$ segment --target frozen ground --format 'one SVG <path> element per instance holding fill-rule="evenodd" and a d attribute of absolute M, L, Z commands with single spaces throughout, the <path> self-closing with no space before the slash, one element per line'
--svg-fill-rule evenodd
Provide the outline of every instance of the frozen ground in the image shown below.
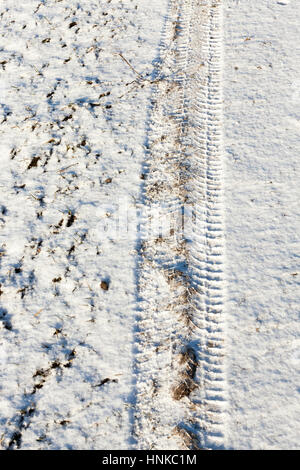
<path fill-rule="evenodd" d="M 77 0 L 26 0 L 18 5 L 14 0 L 7 0 L 0 9 L 0 447 L 6 449 L 245 448 L 297 448 L 300 439 L 299 380 L 299 174 L 300 83 L 298 38 L 300 11 L 299 1 L 252 0 Z M 154 226 L 159 212 L 159 223 L 171 222 L 167 232 Z M 226 275 L 226 296 L 224 301 L 224 271 Z M 181 214 L 185 213 L 184 237 Z M 140 231 L 135 230 L 137 212 Z"/>
<path fill-rule="evenodd" d="M 166 7 L 165 2 L 101 1 L 84 0 L 79 2 L 27 0 L 17 6 L 15 1 L 8 1 L 1 7 L 1 173 L 0 177 L 1 199 L 1 393 L 0 434 L 2 447 L 47 449 L 78 448 L 128 448 L 131 444 L 131 412 L 133 389 L 133 362 L 132 349 L 136 294 L 135 274 L 136 256 L 136 239 L 108 237 L 102 230 L 108 219 L 113 223 L 117 220 L 119 201 L 133 207 L 139 197 L 149 93 L 149 86 L 140 87 L 133 82 L 138 77 L 118 54 L 123 54 L 143 74 L 152 73 Z M 108 290 L 101 289 L 102 280 L 110 285 Z"/>
<path fill-rule="evenodd" d="M 299 233 L 300 167 L 299 156 L 300 106 L 299 35 L 300 3 L 295 0 L 284 2 L 266 0 L 252 1 L 225 2 L 224 28 L 225 42 L 224 96 L 224 116 L 226 159 L 226 200 L 227 278 L 228 388 L 230 395 L 228 433 L 229 446 L 235 448 L 299 448 L 300 430 L 300 411 L 299 402 L 300 342 Z"/>

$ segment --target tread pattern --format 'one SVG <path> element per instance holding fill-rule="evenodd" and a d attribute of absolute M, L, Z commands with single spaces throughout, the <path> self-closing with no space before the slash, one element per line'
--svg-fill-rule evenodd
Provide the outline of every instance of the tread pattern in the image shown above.
<path fill-rule="evenodd" d="M 170 0 L 156 76 L 152 80 L 153 91 L 151 101 L 143 199 L 141 203 L 142 217 L 141 229 L 138 327 L 136 337 L 137 353 L 136 370 L 137 407 L 134 433 L 141 449 L 208 449 L 223 448 L 225 444 L 224 421 L 226 406 L 224 303 L 224 243 L 222 185 L 222 6 L 221 0 Z"/>

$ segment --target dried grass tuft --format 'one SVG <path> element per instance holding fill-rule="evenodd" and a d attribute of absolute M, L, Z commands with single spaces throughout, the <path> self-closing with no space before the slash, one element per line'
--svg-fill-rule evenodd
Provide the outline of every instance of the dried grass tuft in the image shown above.
<path fill-rule="evenodd" d="M 192 348 L 187 348 L 184 352 L 180 354 L 179 360 L 179 364 L 181 368 L 180 377 L 180 382 L 174 387 L 173 392 L 173 398 L 178 401 L 185 397 L 188 397 L 196 387 L 195 378 L 198 363 L 197 365 L 196 354 Z"/>

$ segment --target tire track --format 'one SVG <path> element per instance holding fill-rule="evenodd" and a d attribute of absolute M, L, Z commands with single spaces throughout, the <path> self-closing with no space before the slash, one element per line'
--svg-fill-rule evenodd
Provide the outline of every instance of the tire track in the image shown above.
<path fill-rule="evenodd" d="M 221 51 L 222 35 L 221 2 L 216 0 L 170 0 L 167 22 L 162 43 L 161 59 L 156 79 L 153 83 L 152 108 L 149 126 L 146 163 L 144 170 L 145 180 L 142 207 L 139 292 L 140 300 L 137 339 L 137 404 L 135 432 L 140 448 L 156 449 L 186 448 L 191 449 L 220 448 L 224 446 L 224 410 L 226 402 L 226 391 L 224 371 L 223 242 L 222 189 L 222 138 Z"/>

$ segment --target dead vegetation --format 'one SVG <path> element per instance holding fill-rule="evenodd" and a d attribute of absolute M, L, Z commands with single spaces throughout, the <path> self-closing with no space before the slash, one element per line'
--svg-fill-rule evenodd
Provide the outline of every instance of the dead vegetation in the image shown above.
<path fill-rule="evenodd" d="M 179 425 L 177 426 L 176 426 L 173 432 L 174 436 L 179 436 L 186 450 L 202 450 L 196 434 L 192 431 L 185 428 Z"/>
<path fill-rule="evenodd" d="M 68 353 L 66 362 L 62 362 L 58 360 L 52 362 L 47 369 L 37 369 L 33 376 L 34 384 L 30 393 L 24 394 L 24 401 L 28 402 L 28 405 L 21 409 L 15 419 L 17 429 L 13 433 L 9 441 L 6 449 L 9 450 L 21 449 L 23 431 L 27 429 L 30 425 L 30 421 L 36 411 L 36 403 L 33 397 L 38 391 L 44 387 L 47 381 L 51 376 L 52 372 L 71 367 L 73 359 L 74 361 L 76 354 L 75 348 Z M 59 423 L 62 425 L 66 425 L 67 421 Z"/>
<path fill-rule="evenodd" d="M 172 327 L 161 335 L 159 343 L 170 349 L 173 358 L 171 375 L 173 383 L 169 388 L 172 399 L 178 402 L 186 400 L 189 406 L 193 405 L 192 393 L 198 386 L 197 375 L 198 361 L 194 344 L 192 340 L 196 326 L 194 318 L 196 290 L 191 281 L 189 270 L 189 249 L 185 234 L 184 219 L 182 215 L 189 200 L 189 184 L 194 175 L 189 159 L 191 149 L 187 143 L 189 128 L 189 116 L 186 109 L 184 83 L 185 79 L 179 46 L 184 31 L 182 13 L 177 2 L 171 2 L 172 14 L 175 19 L 170 26 L 169 36 L 157 68 L 156 78 L 150 82 L 153 89 L 151 101 L 151 116 L 149 124 L 149 137 L 146 145 L 147 161 L 142 173 L 144 197 L 149 205 L 162 206 L 165 214 L 168 218 L 176 206 L 176 212 L 167 233 L 143 240 L 140 245 L 141 269 L 147 273 L 147 280 L 153 276 L 153 282 L 163 278 L 158 284 L 167 284 L 165 298 L 169 299 L 168 305 L 155 305 L 155 313 L 149 305 L 148 318 L 156 317 L 156 311 L 163 311 Z M 174 432 L 178 435 L 187 449 L 200 449 L 196 433 L 178 425 Z M 155 376 L 152 380 L 151 394 L 155 398 L 159 395 L 161 376 Z M 141 327 L 140 337 L 145 339 L 145 347 L 149 349 L 150 333 Z M 139 290 L 142 298 L 148 281 L 144 280 L 142 275 Z M 154 353 L 159 354 L 157 332 L 153 346 Z M 169 338 L 180 337 L 180 341 L 172 343 Z M 151 416 L 155 422 L 155 416 Z"/>
<path fill-rule="evenodd" d="M 106 378 L 102 380 L 97 384 L 92 386 L 94 387 L 92 388 L 96 388 L 101 387 L 106 384 L 111 383 L 118 383 L 118 381 L 119 380 L 115 379 Z"/>
<path fill-rule="evenodd" d="M 197 386 L 195 380 L 196 373 L 198 364 L 195 352 L 190 346 L 184 352 L 179 355 L 179 377 L 180 381 L 178 385 L 173 388 L 173 398 L 176 400 L 180 400 L 185 397 L 189 397 L 192 392 Z"/>
<path fill-rule="evenodd" d="M 84 124 L 80 113 L 96 119 L 103 114 L 108 122 L 118 105 L 112 83 L 106 81 L 102 74 L 103 61 L 102 38 L 103 31 L 110 38 L 129 27 L 122 3 L 102 12 L 95 18 L 87 11 L 90 5 L 75 5 L 59 0 L 36 3 L 30 11 L 30 2 L 22 2 L 19 18 L 23 10 L 30 15 L 25 37 L 17 20 L 10 22 L 16 13 L 7 5 L 2 23 L 7 35 L 16 36 L 30 57 L 35 55 L 34 66 L 17 50 L 10 55 L 6 53 L 4 44 L 0 63 L 4 80 L 10 85 L 9 68 L 16 69 L 16 82 L 11 83 L 16 102 L 24 100 L 24 105 L 12 109 L 7 105 L 2 111 L 0 122 L 2 131 L 11 130 L 13 138 L 8 149 L 13 183 L 14 201 L 26 201 L 28 212 L 20 213 L 25 235 L 20 240 L 22 261 L 12 263 L 9 272 L 2 270 L 0 296 L 8 305 L 0 311 L 0 328 L 7 337 L 18 334 L 17 329 L 23 318 L 28 318 L 28 328 L 37 328 L 36 337 L 51 324 L 50 338 L 41 344 L 42 351 L 32 355 L 32 361 L 39 364 L 31 377 L 20 374 L 16 388 L 24 404 L 22 410 L 15 409 L 11 418 L 7 417 L 9 442 L 8 449 L 22 448 L 22 436 L 35 412 L 41 389 L 46 394 L 55 378 L 59 379 L 66 368 L 71 368 L 76 356 L 75 349 L 66 352 L 68 332 L 77 328 L 74 318 L 82 313 L 81 324 L 93 331 L 110 284 L 104 273 L 91 274 L 83 271 L 89 255 L 106 255 L 105 249 L 96 240 L 85 240 L 85 214 L 80 205 L 95 198 L 99 204 L 103 204 L 102 194 L 110 188 L 100 185 L 97 177 L 85 170 L 92 169 L 94 174 L 106 175 L 102 168 L 106 157 L 106 149 L 101 136 L 96 143 L 88 124 Z M 117 129 L 111 129 L 115 122 L 106 127 L 100 120 L 94 122 L 101 134 L 112 130 L 111 138 L 117 146 L 121 139 Z M 56 15 L 56 8 L 63 8 L 63 13 L 59 19 L 59 34 L 51 17 L 51 7 Z M 88 36 L 82 40 L 78 28 L 94 21 Z M 101 387 L 118 382 L 114 378 L 105 377 L 95 387 Z M 114 172 L 104 177 L 104 185 L 117 184 Z M 77 99 L 69 95 L 82 86 L 82 95 Z M 14 312 L 8 308 L 11 300 L 17 304 Z M 65 427 L 70 420 L 64 419 L 57 422 Z M 37 441 L 44 442 L 49 434 L 43 434 Z M 48 308 L 42 309 L 48 301 L 43 295 L 51 297 Z M 62 322 L 52 320 L 57 316 L 64 317 Z M 12 215 L 11 200 L 8 206 L 8 214 Z M 46 355 L 48 363 L 38 361 Z M 85 297 L 87 282 L 91 285 Z M 82 189 L 80 197 L 73 194 Z M 114 57 L 114 62 L 120 63 L 120 58 Z M 67 77 L 69 70 L 72 74 L 72 80 Z M 6 216 L 3 209 L 0 216 Z"/>

